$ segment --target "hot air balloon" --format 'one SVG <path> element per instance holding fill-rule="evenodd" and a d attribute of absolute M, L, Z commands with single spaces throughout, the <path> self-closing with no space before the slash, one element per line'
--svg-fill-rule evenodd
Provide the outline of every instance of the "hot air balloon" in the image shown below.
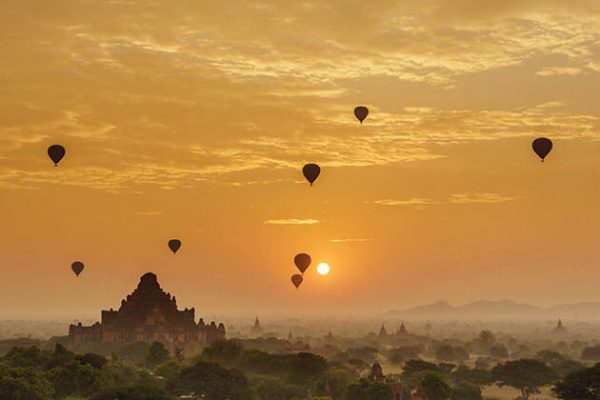
<path fill-rule="evenodd" d="M 312 186 L 315 180 L 317 179 L 320 174 L 321 169 L 320 168 L 317 164 L 309 163 L 311 164 L 306 164 L 303 168 L 303 174 L 310 184 Z"/>
<path fill-rule="evenodd" d="M 369 112 L 368 108 L 364 106 L 359 106 L 354 109 L 354 114 L 356 117 L 356 118 L 360 121 L 361 125 L 366 118 L 368 116 Z"/>
<path fill-rule="evenodd" d="M 168 245 L 170 249 L 173 253 L 174 255 L 180 249 L 181 245 L 181 241 L 177 239 L 171 239 L 170 241 L 169 239 Z"/>
<path fill-rule="evenodd" d="M 533 149 L 536 154 L 540 157 L 542 162 L 543 162 L 545 158 L 550 152 L 552 150 L 553 144 L 551 140 L 547 138 L 541 137 L 543 138 L 538 138 L 533 141 L 532 146 Z"/>
<path fill-rule="evenodd" d="M 64 147 L 60 145 L 55 144 L 55 145 L 50 146 L 47 151 L 50 158 L 54 163 L 56 168 L 57 167 L 59 162 L 62 160 L 65 155 L 66 151 Z"/>
<path fill-rule="evenodd" d="M 76 261 L 72 263 L 71 267 L 72 271 L 77 275 L 75 276 L 79 276 L 81 272 L 82 272 L 84 268 L 84 264 L 80 261 Z"/>
<path fill-rule="evenodd" d="M 311 258 L 308 254 L 302 253 L 298 254 L 294 257 L 294 262 L 296 266 L 303 275 L 309 266 L 311 262 Z"/>
<path fill-rule="evenodd" d="M 303 279 L 302 275 L 298 274 L 294 274 L 293 276 L 292 274 L 291 280 L 294 285 L 296 288 L 296 289 L 300 286 L 303 281 Z"/>

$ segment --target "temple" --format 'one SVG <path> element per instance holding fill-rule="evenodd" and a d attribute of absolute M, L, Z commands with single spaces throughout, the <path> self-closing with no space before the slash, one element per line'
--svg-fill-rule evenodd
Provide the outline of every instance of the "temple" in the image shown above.
<path fill-rule="evenodd" d="M 261 335 L 264 333 L 263 329 L 260 324 L 260 322 L 257 315 L 253 326 L 250 330 L 249 334 L 256 337 Z"/>
<path fill-rule="evenodd" d="M 561 319 L 559 319 L 557 325 L 553 330 L 552 332 L 555 334 L 565 334 L 567 331 L 562 322 Z"/>
<path fill-rule="evenodd" d="M 368 381 L 375 383 L 379 383 L 387 385 L 390 389 L 392 393 L 391 399 L 396 400 L 427 400 L 422 398 L 416 393 L 412 396 L 408 390 L 404 387 L 400 381 L 393 377 L 387 377 L 383 374 L 383 370 L 379 362 L 375 361 L 371 368 L 371 372 L 368 376 Z"/>
<path fill-rule="evenodd" d="M 69 342 L 74 344 L 85 342 L 107 342 L 128 343 L 140 341 L 145 342 L 159 341 L 171 349 L 182 348 L 189 343 L 207 344 L 217 339 L 225 338 L 225 328 L 222 323 L 217 326 L 214 321 L 208 325 L 201 319 L 196 324 L 194 308 L 178 310 L 175 297 L 166 292 L 160 287 L 156 275 L 152 273 L 147 273 L 142 276 L 136 289 L 122 301 L 119 310 L 102 310 L 101 321 L 91 326 L 84 326 L 80 323 L 69 326 Z"/>

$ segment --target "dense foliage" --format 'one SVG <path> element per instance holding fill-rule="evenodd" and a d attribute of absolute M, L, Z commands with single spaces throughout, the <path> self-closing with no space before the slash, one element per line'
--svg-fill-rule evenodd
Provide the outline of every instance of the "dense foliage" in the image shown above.
<path fill-rule="evenodd" d="M 570 343 L 558 342 L 542 344 L 520 342 L 510 337 L 498 337 L 490 331 L 481 331 L 478 336 L 468 340 L 448 339 L 437 340 L 427 337 L 384 337 L 371 335 L 362 339 L 350 339 L 311 341 L 311 345 L 279 339 L 219 340 L 202 349 L 177 349 L 171 353 L 162 343 L 132 343 L 116 348 L 110 343 L 104 348 L 98 347 L 100 355 L 77 347 L 69 350 L 59 344 L 48 346 L 13 347 L 0 358 L 0 400 L 174 400 L 178 398 L 201 398 L 207 400 L 299 400 L 311 395 L 313 399 L 332 400 L 392 400 L 399 391 L 407 398 L 416 391 L 426 395 L 428 400 L 481 400 L 483 387 L 508 386 L 520 391 L 524 399 L 550 385 L 559 400 L 600 400 L 600 363 L 591 367 L 580 355 L 593 359 L 596 347 L 587 342 L 576 340 Z M 388 373 L 384 378 L 379 368 L 370 369 L 376 359 Z M 402 368 L 398 375 L 389 375 L 390 363 Z"/>

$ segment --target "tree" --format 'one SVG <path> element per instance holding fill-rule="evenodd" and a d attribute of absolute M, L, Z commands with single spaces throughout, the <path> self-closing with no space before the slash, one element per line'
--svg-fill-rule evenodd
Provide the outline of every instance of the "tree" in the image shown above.
<path fill-rule="evenodd" d="M 585 365 L 580 362 L 568 359 L 557 351 L 549 350 L 542 350 L 536 354 L 535 358 L 545 363 L 555 370 L 561 378 L 565 377 L 567 375 L 572 372 L 586 368 Z"/>
<path fill-rule="evenodd" d="M 435 355 L 438 360 L 449 361 L 456 361 L 456 354 L 455 350 L 452 346 L 445 344 L 446 345 L 441 345 L 436 351 Z"/>
<path fill-rule="evenodd" d="M 418 358 L 422 350 L 419 346 L 399 346 L 401 347 L 394 348 L 390 350 L 388 357 L 393 364 L 399 364 L 408 359 L 414 359 Z"/>
<path fill-rule="evenodd" d="M 455 387 L 452 391 L 451 400 L 482 400 L 482 395 L 480 387 L 476 385 L 465 383 L 461 383 Z"/>
<path fill-rule="evenodd" d="M 345 351 L 349 359 L 360 359 L 369 363 L 374 362 L 379 351 L 376 347 L 366 346 L 355 348 L 349 348 Z"/>
<path fill-rule="evenodd" d="M 566 360 L 566 358 L 557 351 L 549 350 L 543 350 L 536 353 L 535 358 L 536 359 L 547 364 L 547 365 L 554 366 Z"/>
<path fill-rule="evenodd" d="M 164 362 L 168 361 L 169 357 L 169 353 L 165 346 L 161 343 L 156 341 L 152 343 L 152 344 L 148 350 L 148 354 L 146 358 L 146 365 L 153 367 Z"/>
<path fill-rule="evenodd" d="M 62 398 L 69 395 L 84 396 L 88 396 L 92 394 L 97 390 L 98 386 L 97 380 L 99 376 L 99 371 L 90 365 L 85 364 L 81 364 L 75 360 L 71 360 L 63 366 L 55 367 L 48 372 L 49 380 L 53 383 L 55 393 L 58 398 Z"/>
<path fill-rule="evenodd" d="M 56 343 L 54 352 L 51 358 L 44 367 L 47 369 L 50 369 L 57 366 L 62 366 L 69 362 L 74 356 L 74 354 L 66 349 L 62 344 Z M 42 367 L 39 364 L 38 367 Z"/>
<path fill-rule="evenodd" d="M 502 344 L 495 344 L 497 345 L 493 345 L 490 349 L 490 355 L 495 358 L 501 359 L 505 359 L 508 358 L 509 354 L 507 348 Z"/>
<path fill-rule="evenodd" d="M 355 372 L 359 373 L 365 370 L 366 370 L 370 367 L 369 364 L 362 360 L 358 359 L 348 359 L 348 364 L 354 368 Z"/>
<path fill-rule="evenodd" d="M 4 364 L 0 364 L 0 399 L 5 400 L 48 400 L 52 399 L 53 391 L 52 385 L 43 375 L 40 370 L 29 367 L 24 368 L 20 367 L 16 368 Z"/>
<path fill-rule="evenodd" d="M 451 378 L 454 382 L 463 382 L 477 386 L 488 385 L 492 383 L 491 373 L 488 370 L 475 368 L 471 369 L 464 365 L 460 366 L 452 373 Z"/>
<path fill-rule="evenodd" d="M 369 382 L 368 380 L 364 378 L 350 384 L 347 389 L 346 400 L 388 400 L 392 398 L 392 391 L 390 387 L 382 383 Z"/>
<path fill-rule="evenodd" d="M 287 400 L 287 395 L 286 390 L 282 382 L 278 379 L 269 378 L 267 379 L 263 379 L 258 382 L 255 387 L 255 391 L 261 400 Z"/>
<path fill-rule="evenodd" d="M 178 361 L 173 360 L 159 366 L 155 368 L 155 375 L 163 379 L 164 379 L 166 390 L 172 391 L 175 389 L 179 376 L 184 367 L 182 363 Z"/>
<path fill-rule="evenodd" d="M 583 349 L 581 358 L 585 360 L 600 361 L 600 346 L 589 346 L 591 347 L 586 347 Z"/>
<path fill-rule="evenodd" d="M 456 369 L 457 367 L 457 365 L 452 363 L 444 362 L 441 363 L 437 365 L 441 373 L 445 375 L 448 375 L 452 373 L 452 371 Z"/>
<path fill-rule="evenodd" d="M 452 389 L 451 387 L 443 375 L 437 372 L 427 372 L 422 380 L 420 385 L 421 389 L 426 395 L 428 400 L 445 400 L 450 397 L 452 393 Z"/>
<path fill-rule="evenodd" d="M 248 400 L 252 399 L 252 393 L 247 380 L 243 373 L 237 370 L 229 370 L 221 367 L 216 363 L 200 361 L 193 366 L 183 369 L 179 377 L 178 383 L 176 387 L 185 394 L 188 392 L 193 392 L 200 395 L 204 395 L 207 399 L 216 400 Z"/>
<path fill-rule="evenodd" d="M 566 376 L 572 372 L 578 371 L 583 369 L 586 367 L 583 363 L 573 360 L 567 359 L 553 367 L 556 372 L 562 378 Z"/>
<path fill-rule="evenodd" d="M 106 389 L 95 395 L 90 400 L 166 400 L 170 400 L 173 398 L 162 389 L 158 387 L 150 385 L 137 385 L 124 388 L 120 388 Z"/>
<path fill-rule="evenodd" d="M 316 394 L 323 394 L 328 395 L 336 399 L 341 399 L 345 397 L 347 387 L 352 379 L 354 374 L 344 368 L 331 368 L 316 381 Z"/>
<path fill-rule="evenodd" d="M 135 342 L 124 345 L 115 353 L 119 356 L 127 359 L 136 363 L 143 363 L 147 357 L 148 353 L 149 345 L 144 342 Z"/>
<path fill-rule="evenodd" d="M 322 357 L 311 353 L 301 352 L 291 360 L 290 367 L 289 378 L 295 382 L 307 382 L 315 379 L 322 375 L 328 368 L 327 361 Z"/>
<path fill-rule="evenodd" d="M 444 361 L 466 361 L 469 357 L 468 352 L 464 348 L 459 346 L 457 347 L 453 347 L 447 344 L 443 344 L 436 351 L 436 359 Z"/>
<path fill-rule="evenodd" d="M 528 399 L 531 394 L 539 392 L 539 388 L 545 385 L 552 383 L 557 377 L 556 373 L 549 367 L 545 364 L 537 360 L 529 359 L 522 359 L 514 361 L 509 361 L 503 364 L 497 365 L 492 371 L 493 379 L 501 386 L 509 386 L 520 390 L 524 398 Z"/>
<path fill-rule="evenodd" d="M 441 369 L 435 364 L 426 361 L 420 360 L 408 360 L 404 365 L 402 375 L 401 373 L 402 382 L 406 384 L 406 386 L 413 389 L 417 387 L 421 381 L 423 376 L 428 372 L 441 372 Z"/>
<path fill-rule="evenodd" d="M 100 371 L 100 374 L 98 380 L 99 387 L 106 389 L 111 388 L 119 388 L 128 387 L 138 382 L 138 374 L 135 368 L 131 365 L 119 360 L 112 360 L 105 365 Z"/>
<path fill-rule="evenodd" d="M 46 365 L 50 361 L 52 357 L 51 353 L 43 352 L 37 347 L 33 346 L 29 347 L 15 347 L 8 351 L 8 352 L 3 358 L 4 361 L 14 367 L 41 367 Z"/>
<path fill-rule="evenodd" d="M 479 337 L 475 340 L 481 347 L 485 348 L 489 348 L 496 343 L 496 338 L 494 334 L 490 331 L 488 330 L 482 330 L 478 336 Z"/>
<path fill-rule="evenodd" d="M 567 400 L 600 400 L 600 362 L 593 367 L 584 369 L 570 373 L 560 382 L 555 385 L 553 389 L 554 394 L 560 399 Z"/>
<path fill-rule="evenodd" d="M 108 360 L 104 356 L 92 353 L 86 353 L 82 355 L 77 355 L 73 358 L 82 364 L 89 365 L 96 369 L 101 369 L 107 364 Z"/>
<path fill-rule="evenodd" d="M 239 359 L 245 349 L 239 340 L 230 340 L 220 339 L 213 342 L 203 350 L 202 355 L 206 360 L 214 361 L 226 366 L 231 365 Z"/>

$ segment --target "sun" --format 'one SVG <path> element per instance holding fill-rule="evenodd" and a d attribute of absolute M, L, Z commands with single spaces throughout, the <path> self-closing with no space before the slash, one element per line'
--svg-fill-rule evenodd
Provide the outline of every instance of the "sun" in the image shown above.
<path fill-rule="evenodd" d="M 327 275 L 330 271 L 330 267 L 327 263 L 323 262 L 317 266 L 317 272 L 321 275 Z"/>

